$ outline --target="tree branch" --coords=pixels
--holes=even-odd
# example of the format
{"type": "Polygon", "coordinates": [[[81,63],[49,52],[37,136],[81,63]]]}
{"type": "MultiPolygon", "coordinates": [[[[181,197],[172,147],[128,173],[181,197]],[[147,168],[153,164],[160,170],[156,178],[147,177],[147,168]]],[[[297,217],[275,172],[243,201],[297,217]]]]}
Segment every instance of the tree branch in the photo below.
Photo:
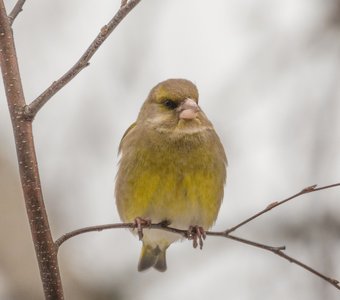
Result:
{"type": "MultiPolygon", "coordinates": [[[[54,242],[58,249],[63,243],[71,238],[84,233],[91,232],[99,232],[104,230],[125,228],[128,229],[136,229],[136,223],[117,223],[113,224],[108,224],[92,226],[78,229],[70,232],[63,235],[54,242]]],[[[265,249],[270,251],[273,250],[285,250],[285,246],[281,246],[277,247],[269,246],[234,236],[227,234],[225,231],[221,232],[211,232],[207,231],[205,235],[216,236],[222,236],[231,239],[260,248],[265,249]]],[[[153,229],[158,229],[170,232],[181,235],[184,238],[189,238],[187,230],[178,229],[173,227],[168,226],[168,223],[163,222],[159,223],[156,223],[148,225],[143,225],[142,228],[153,229]]]]}
{"type": "Polygon", "coordinates": [[[54,95],[69,82],[82,70],[89,65],[89,61],[98,49],[113,31],[117,26],[127,15],[141,0],[131,0],[124,5],[120,7],[118,11],[108,24],[103,26],[100,32],[88,48],[73,67],[66,72],[62,77],[52,83],[44,92],[28,105],[25,108],[24,115],[29,119],[33,119],[37,113],[47,102],[54,95]]]}
{"type": "Polygon", "coordinates": [[[32,131],[32,123],[24,118],[23,111],[25,104],[25,100],[20,75],[12,31],[3,0],[0,0],[0,64],[13,128],[21,181],[24,198],[32,236],[46,299],[50,299],[63,300],[63,293],[58,264],[57,259],[57,249],[54,245],[44,204],[34,143],[32,131]]]}
{"type": "MultiPolygon", "coordinates": [[[[326,281],[335,287],[340,290],[340,284],[338,280],[329,277],[296,259],[282,252],[287,248],[284,246],[274,247],[263,244],[238,237],[230,234],[232,232],[270,210],[291,200],[305,194],[340,186],[340,182],[335,184],[329,185],[316,188],[316,185],[310,186],[304,189],[298,193],[281,201],[272,203],[268,207],[251,217],[231,228],[221,232],[207,231],[206,236],[215,236],[227,238],[245,244],[271,252],[290,262],[295,264],[326,281]]],[[[87,232],[91,232],[122,228],[135,229],[137,225],[134,223],[118,223],[114,224],[109,224],[93,226],[78,229],[67,233],[63,235],[54,242],[57,249],[66,241],[73,237],[87,232]]],[[[152,229],[159,229],[178,234],[185,238],[191,239],[191,237],[187,230],[185,230],[169,227],[167,222],[156,223],[158,224],[145,225],[141,224],[143,228],[152,229]]]]}
{"type": "Polygon", "coordinates": [[[309,266],[294,258],[284,253],[282,250],[285,250],[285,247],[273,247],[246,240],[243,239],[238,237],[232,236],[227,232],[229,231],[225,231],[221,232],[208,232],[205,234],[215,236],[219,236],[235,240],[236,241],[268,251],[272,252],[272,253],[277,255],[290,262],[293,263],[310,272],[317,276],[326,281],[335,287],[340,290],[340,282],[336,279],[327,276],[323,274],[309,266]]]}
{"type": "Polygon", "coordinates": [[[245,220],[235,226],[231,227],[231,228],[226,230],[226,233],[230,233],[241,227],[246,224],[272,209],[285,203],[289,201],[302,195],[322,190],[340,186],[340,183],[324,186],[317,188],[316,189],[317,185],[313,185],[305,188],[300,191],[300,192],[293,195],[283,200],[278,202],[278,201],[272,203],[267,206],[266,208],[252,216],[245,220]]]}
{"type": "Polygon", "coordinates": [[[15,19],[18,15],[23,9],[23,5],[24,5],[26,0],[18,0],[8,17],[10,25],[12,25],[15,19]]]}
{"type": "MultiPolygon", "coordinates": [[[[292,257],[288,255],[283,252],[286,248],[285,246],[270,246],[235,236],[230,234],[226,231],[218,232],[207,231],[206,234],[208,236],[214,236],[223,237],[229,239],[258,248],[271,252],[283,258],[288,261],[297,265],[312,273],[333,285],[335,287],[340,290],[339,280],[334,279],[329,277],[312,268],[292,257]]],[[[117,223],[113,224],[109,224],[93,226],[83,228],[72,231],[63,235],[54,242],[58,249],[63,243],[71,238],[84,233],[91,232],[97,232],[110,229],[126,228],[131,229],[135,229],[135,223],[117,223]]],[[[157,224],[146,225],[142,225],[143,228],[152,229],[158,229],[178,234],[184,237],[184,238],[188,238],[188,231],[170,227],[163,223],[155,223],[157,224]]]]}

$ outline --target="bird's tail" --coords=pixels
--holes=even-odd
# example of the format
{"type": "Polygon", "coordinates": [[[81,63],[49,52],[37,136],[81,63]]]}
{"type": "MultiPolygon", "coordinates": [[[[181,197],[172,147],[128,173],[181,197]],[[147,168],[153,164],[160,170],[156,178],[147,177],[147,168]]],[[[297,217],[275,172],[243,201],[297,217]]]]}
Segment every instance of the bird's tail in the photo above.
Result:
{"type": "Polygon", "coordinates": [[[159,246],[153,247],[151,245],[143,243],[143,245],[139,261],[138,267],[138,271],[143,271],[152,267],[161,272],[162,272],[166,271],[167,267],[166,262],[166,251],[167,247],[163,248],[162,250],[159,246]]]}

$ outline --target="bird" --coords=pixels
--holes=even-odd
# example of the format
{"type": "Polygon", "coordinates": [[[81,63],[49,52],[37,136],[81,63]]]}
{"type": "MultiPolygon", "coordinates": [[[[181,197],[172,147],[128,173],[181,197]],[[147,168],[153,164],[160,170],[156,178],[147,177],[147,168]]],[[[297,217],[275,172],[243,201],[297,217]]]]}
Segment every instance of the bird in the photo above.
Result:
{"type": "Polygon", "coordinates": [[[194,241],[194,247],[197,247],[197,238],[202,249],[204,234],[215,222],[223,199],[226,176],[227,158],[222,144],[212,124],[208,119],[198,104],[199,96],[197,87],[191,81],[184,79],[169,79],[159,83],[152,88],[142,106],[135,122],[127,129],[122,138],[119,147],[120,158],[115,187],[115,194],[117,210],[122,221],[134,223],[139,229],[139,236],[143,243],[138,265],[138,272],[153,268],[163,273],[167,269],[166,256],[166,250],[174,242],[184,238],[180,235],[159,229],[148,229],[142,225],[165,222],[178,229],[187,230],[194,241]]]}

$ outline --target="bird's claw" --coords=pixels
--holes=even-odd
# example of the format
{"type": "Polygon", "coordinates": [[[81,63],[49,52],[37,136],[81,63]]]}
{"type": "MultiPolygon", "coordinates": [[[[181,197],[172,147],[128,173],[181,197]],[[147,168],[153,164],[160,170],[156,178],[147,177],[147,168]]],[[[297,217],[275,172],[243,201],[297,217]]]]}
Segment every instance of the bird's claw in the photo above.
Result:
{"type": "Polygon", "coordinates": [[[137,227],[137,231],[139,239],[140,240],[144,239],[143,238],[143,228],[148,227],[150,227],[151,223],[151,220],[149,219],[144,219],[140,217],[136,217],[134,221],[134,225],[133,229],[136,229],[137,227]]]}
{"type": "Polygon", "coordinates": [[[196,248],[199,244],[200,249],[204,248],[203,247],[203,240],[205,240],[206,236],[205,230],[200,226],[196,225],[194,226],[190,226],[187,233],[187,236],[189,240],[193,240],[193,247],[196,248]]]}

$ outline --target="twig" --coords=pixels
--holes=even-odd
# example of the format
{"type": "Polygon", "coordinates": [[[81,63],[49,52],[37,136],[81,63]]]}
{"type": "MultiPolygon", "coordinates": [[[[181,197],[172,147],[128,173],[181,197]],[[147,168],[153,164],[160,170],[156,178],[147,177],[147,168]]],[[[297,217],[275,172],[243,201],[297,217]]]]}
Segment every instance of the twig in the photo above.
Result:
{"type": "Polygon", "coordinates": [[[81,228],[64,234],[54,242],[57,248],[59,248],[63,243],[71,238],[84,233],[97,231],[98,232],[109,229],[128,228],[132,229],[134,227],[134,223],[117,223],[113,224],[109,224],[92,226],[81,228]]]}
{"type": "Polygon", "coordinates": [[[8,17],[10,25],[12,25],[15,19],[18,15],[23,9],[23,5],[24,5],[26,0],[18,0],[8,17]]]}
{"type": "Polygon", "coordinates": [[[125,6],[127,4],[128,0],[121,0],[121,7],[125,6]]]}
{"type": "MultiPolygon", "coordinates": [[[[227,231],[217,232],[207,231],[206,234],[208,236],[217,236],[227,238],[245,244],[271,252],[299,266],[312,273],[333,285],[335,287],[340,290],[339,280],[334,279],[329,277],[308,266],[307,265],[288,255],[283,252],[286,248],[285,246],[281,246],[277,247],[270,246],[231,235],[227,231]]],[[[71,238],[84,233],[89,232],[101,231],[111,229],[125,228],[132,229],[136,227],[135,223],[117,223],[113,224],[109,224],[87,227],[75,230],[65,234],[55,241],[55,244],[58,249],[64,242],[71,238]]],[[[170,232],[181,235],[185,238],[188,238],[188,231],[175,228],[164,225],[164,223],[155,223],[157,224],[145,225],[140,225],[144,228],[151,229],[158,229],[170,232]]]]}
{"type": "Polygon", "coordinates": [[[43,284],[46,299],[63,300],[63,293],[57,258],[57,250],[53,242],[47,215],[44,204],[34,143],[32,129],[32,123],[23,117],[23,109],[26,103],[22,86],[12,30],[10,24],[10,20],[7,16],[3,0],[0,0],[0,63],[7,99],[9,111],[11,118],[16,148],[22,188],[34,246],[40,271],[41,280],[43,284]]]}
{"type": "Polygon", "coordinates": [[[89,61],[98,49],[113,31],[117,26],[127,15],[141,0],[131,0],[125,5],[120,7],[118,11],[108,24],[103,26],[100,32],[88,48],[73,67],[68,70],[64,75],[57,80],[52,83],[46,90],[33,101],[25,107],[24,115],[29,119],[33,119],[36,115],[39,110],[47,103],[47,101],[69,82],[82,70],[89,65],[89,61]]]}
{"type": "Polygon", "coordinates": [[[336,279],[331,278],[323,274],[307,265],[296,259],[284,253],[282,250],[285,250],[285,247],[272,247],[243,239],[238,237],[232,236],[227,232],[229,231],[225,231],[221,232],[208,232],[206,233],[207,235],[218,236],[229,238],[248,245],[252,246],[269,251],[299,266],[312,273],[333,285],[335,287],[340,290],[340,282],[336,279]]]}
{"type": "Polygon", "coordinates": [[[268,250],[275,254],[280,256],[285,259],[301,267],[319,277],[328,282],[339,290],[340,290],[340,284],[338,280],[333,278],[331,278],[310,267],[303,263],[290,256],[287,255],[280,250],[276,251],[277,250],[268,250]]]}
{"type": "Polygon", "coordinates": [[[226,230],[226,233],[230,233],[260,216],[265,213],[276,207],[281,205],[289,201],[302,195],[318,191],[335,187],[340,186],[340,183],[330,185],[324,186],[317,188],[316,189],[317,185],[313,185],[305,188],[300,191],[300,192],[293,195],[281,201],[277,201],[270,204],[264,209],[238,224],[226,230]]]}
{"type": "MultiPolygon", "coordinates": [[[[113,224],[108,224],[92,226],[78,229],[70,232],[63,235],[55,241],[56,248],[58,248],[66,241],[71,238],[84,233],[97,231],[97,232],[110,229],[116,229],[120,228],[135,229],[136,225],[135,223],[117,223],[113,224]]],[[[285,246],[281,246],[277,247],[269,246],[237,237],[227,234],[224,232],[211,232],[207,231],[205,235],[218,236],[222,236],[231,239],[260,248],[265,249],[270,251],[273,250],[285,250],[285,246]]],[[[170,227],[162,221],[161,223],[141,225],[143,228],[154,229],[159,229],[181,235],[185,238],[188,238],[188,231],[186,230],[179,229],[172,227],[170,227]]]]}
{"type": "MultiPolygon", "coordinates": [[[[329,277],[310,267],[296,259],[284,253],[285,246],[273,247],[241,238],[230,234],[233,231],[272,209],[287,202],[304,194],[310,193],[339,186],[340,186],[340,182],[335,184],[329,185],[316,188],[316,185],[309,186],[298,193],[281,201],[275,202],[269,205],[263,210],[228,230],[217,232],[210,231],[206,232],[206,236],[218,236],[234,240],[238,242],[262,249],[273,253],[292,263],[293,263],[308,271],[321,278],[340,290],[340,284],[338,280],[329,277]]],[[[114,224],[109,224],[87,227],[78,229],[65,234],[55,241],[55,245],[57,249],[66,241],[71,238],[84,233],[111,229],[124,228],[134,229],[136,225],[135,223],[118,223],[114,224]]],[[[185,230],[169,227],[167,221],[155,224],[147,225],[142,225],[143,228],[164,230],[181,235],[185,238],[189,238],[187,229],[185,230]]]]}

